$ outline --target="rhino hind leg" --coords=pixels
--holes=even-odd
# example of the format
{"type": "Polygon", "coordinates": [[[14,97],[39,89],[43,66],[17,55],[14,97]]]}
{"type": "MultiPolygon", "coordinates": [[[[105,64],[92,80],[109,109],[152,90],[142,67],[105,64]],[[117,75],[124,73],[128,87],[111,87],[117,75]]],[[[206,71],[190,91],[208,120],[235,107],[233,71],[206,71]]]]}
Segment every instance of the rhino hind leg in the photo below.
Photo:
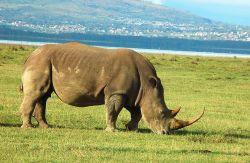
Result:
{"type": "Polygon", "coordinates": [[[21,127],[22,128],[30,128],[32,127],[31,120],[31,116],[34,109],[35,108],[36,100],[34,97],[30,96],[24,96],[23,101],[20,108],[21,116],[23,123],[21,127]]]}
{"type": "Polygon", "coordinates": [[[48,123],[47,123],[45,115],[46,111],[46,104],[48,97],[49,96],[45,96],[43,97],[38,100],[37,101],[36,106],[34,112],[34,116],[39,125],[40,128],[48,128],[48,123]]]}
{"type": "Polygon", "coordinates": [[[130,122],[128,122],[125,126],[128,131],[137,131],[138,129],[138,124],[141,119],[142,116],[141,111],[139,107],[134,107],[132,108],[127,108],[127,109],[130,113],[131,114],[131,118],[130,122]]]}
{"type": "MultiPolygon", "coordinates": [[[[31,71],[27,70],[24,73],[22,78],[23,92],[24,95],[22,103],[20,107],[21,116],[23,123],[21,127],[24,128],[30,128],[32,127],[31,118],[33,113],[35,109],[35,106],[38,110],[37,115],[44,118],[41,119],[45,122],[46,122],[45,117],[46,116],[42,114],[44,113],[45,115],[45,109],[46,99],[44,102],[42,97],[43,97],[47,94],[50,89],[51,85],[50,74],[48,73],[44,73],[36,72],[35,70],[31,71]],[[40,109],[40,113],[39,115],[39,111],[40,109]]],[[[38,124],[40,120],[40,124],[42,122],[40,118],[38,122],[38,124]]]]}
{"type": "Polygon", "coordinates": [[[125,96],[123,95],[113,95],[108,99],[107,99],[105,103],[106,107],[106,120],[107,126],[106,131],[112,132],[116,131],[116,121],[118,116],[120,112],[124,106],[125,102],[125,96]]]}

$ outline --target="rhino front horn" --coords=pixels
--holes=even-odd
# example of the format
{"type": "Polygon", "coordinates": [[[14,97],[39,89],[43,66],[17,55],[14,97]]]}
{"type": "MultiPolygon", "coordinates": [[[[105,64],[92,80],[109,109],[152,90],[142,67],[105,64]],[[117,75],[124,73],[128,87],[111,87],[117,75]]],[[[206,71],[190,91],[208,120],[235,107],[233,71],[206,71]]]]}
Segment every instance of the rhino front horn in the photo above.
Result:
{"type": "Polygon", "coordinates": [[[202,113],[196,118],[194,118],[190,120],[187,121],[179,120],[175,118],[172,119],[170,126],[170,130],[175,130],[183,128],[187,126],[191,125],[196,122],[203,116],[205,109],[206,108],[204,108],[202,113]]]}

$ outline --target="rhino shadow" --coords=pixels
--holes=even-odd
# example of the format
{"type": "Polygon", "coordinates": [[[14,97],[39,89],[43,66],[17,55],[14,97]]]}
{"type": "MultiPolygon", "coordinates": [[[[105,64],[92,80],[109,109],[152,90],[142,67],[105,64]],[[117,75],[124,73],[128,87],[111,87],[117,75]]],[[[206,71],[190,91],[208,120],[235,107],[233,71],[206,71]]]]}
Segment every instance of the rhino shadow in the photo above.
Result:
{"type": "MultiPolygon", "coordinates": [[[[69,127],[67,127],[60,125],[50,125],[49,123],[49,128],[67,128],[69,127]]],[[[70,129],[72,129],[72,128],[68,128],[70,129]]],[[[37,127],[38,127],[38,126],[37,125],[37,127]]]]}
{"type": "Polygon", "coordinates": [[[0,123],[0,127],[21,127],[21,124],[16,124],[4,123],[0,123]]]}
{"type": "Polygon", "coordinates": [[[218,151],[214,151],[206,149],[203,149],[199,150],[174,150],[169,153],[173,153],[177,154],[175,153],[188,154],[209,154],[222,155],[241,156],[249,156],[250,154],[250,153],[246,152],[230,152],[218,151]]]}
{"type": "Polygon", "coordinates": [[[180,130],[175,130],[177,131],[172,131],[171,134],[174,135],[211,135],[220,134],[218,133],[213,133],[205,131],[198,130],[196,131],[180,130]]]}
{"type": "Polygon", "coordinates": [[[250,139],[250,137],[247,133],[243,134],[245,133],[238,134],[240,133],[230,133],[228,134],[227,132],[227,134],[219,132],[211,132],[198,130],[196,131],[180,130],[176,131],[175,131],[170,134],[175,135],[199,135],[206,136],[219,135],[223,135],[225,137],[234,138],[249,139],[250,139]]]}
{"type": "MultiPolygon", "coordinates": [[[[18,124],[4,123],[0,123],[0,127],[14,127],[19,128],[23,125],[22,124],[18,124]]],[[[49,128],[67,128],[65,126],[55,125],[49,125],[49,128]]],[[[38,124],[33,126],[34,128],[38,128],[38,124]]]]}
{"type": "MultiPolygon", "coordinates": [[[[205,136],[218,135],[224,135],[225,137],[234,138],[246,139],[250,139],[250,136],[247,134],[229,133],[231,134],[223,134],[219,132],[210,132],[198,130],[194,131],[182,130],[179,130],[171,132],[171,135],[179,135],[183,136],[188,135],[201,135],[205,136]]],[[[11,127],[20,128],[21,126],[21,124],[5,123],[0,123],[0,127],[11,127]]],[[[153,132],[149,129],[143,128],[142,129],[138,129],[137,133],[148,134],[153,132]]],[[[74,128],[70,128],[60,125],[49,125],[49,128],[60,128],[64,129],[69,128],[67,129],[72,129],[74,128]]],[[[121,132],[130,132],[123,128],[119,128],[117,129],[121,132]]],[[[100,127],[96,127],[95,130],[102,130],[104,131],[105,129],[100,127]]],[[[38,125],[33,126],[36,128],[38,128],[38,125]]]]}
{"type": "MultiPolygon", "coordinates": [[[[137,129],[139,130],[135,132],[139,133],[151,133],[153,132],[149,129],[137,129]]],[[[128,131],[127,129],[123,128],[117,128],[119,132],[134,132],[132,131],[128,131]]],[[[97,127],[96,127],[95,130],[103,130],[104,132],[105,128],[97,127]]]]}
{"type": "Polygon", "coordinates": [[[226,134],[223,136],[228,137],[237,138],[246,139],[250,139],[250,136],[248,135],[239,134],[235,134],[231,133],[233,134],[226,134]]]}

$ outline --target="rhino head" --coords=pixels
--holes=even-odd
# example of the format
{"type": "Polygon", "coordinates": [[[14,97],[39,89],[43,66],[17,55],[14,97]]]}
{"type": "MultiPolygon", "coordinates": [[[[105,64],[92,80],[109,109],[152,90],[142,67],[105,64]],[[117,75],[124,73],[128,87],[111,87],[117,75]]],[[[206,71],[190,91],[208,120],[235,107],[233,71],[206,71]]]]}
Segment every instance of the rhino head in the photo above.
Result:
{"type": "Polygon", "coordinates": [[[200,119],[203,115],[204,113],[204,109],[203,112],[196,118],[194,118],[190,120],[185,121],[176,119],[175,117],[179,111],[180,111],[181,107],[178,108],[173,110],[168,109],[168,108],[165,103],[164,98],[164,92],[163,87],[159,78],[155,77],[150,77],[149,81],[145,84],[147,85],[143,91],[142,96],[140,103],[141,110],[142,114],[144,120],[148,126],[154,133],[163,134],[168,134],[170,131],[180,129],[190,125],[194,123],[200,119]]]}

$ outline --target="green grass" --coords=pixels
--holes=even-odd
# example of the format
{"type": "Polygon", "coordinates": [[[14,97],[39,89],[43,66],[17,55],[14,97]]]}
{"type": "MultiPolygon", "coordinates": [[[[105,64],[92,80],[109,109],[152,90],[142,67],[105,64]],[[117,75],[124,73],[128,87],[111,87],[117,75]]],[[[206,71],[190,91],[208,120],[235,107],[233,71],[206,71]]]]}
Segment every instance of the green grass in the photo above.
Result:
{"type": "Polygon", "coordinates": [[[81,108],[74,107],[64,104],[54,95],[48,100],[47,115],[47,120],[52,127],[49,129],[20,129],[21,121],[18,112],[22,97],[19,88],[22,65],[26,58],[34,48],[29,46],[20,46],[0,45],[0,162],[105,162],[224,162],[250,162],[250,126],[249,122],[250,108],[250,59],[228,58],[199,57],[164,55],[145,55],[155,66],[165,88],[165,98],[167,104],[170,108],[182,105],[182,109],[177,118],[185,119],[198,115],[205,106],[206,110],[204,117],[194,125],[175,132],[170,135],[157,135],[150,132],[142,121],[140,127],[139,133],[130,132],[126,132],[124,125],[129,119],[129,113],[124,109],[118,119],[118,126],[121,132],[113,133],[108,133],[102,130],[105,128],[105,110],[104,106],[81,108]]]}

